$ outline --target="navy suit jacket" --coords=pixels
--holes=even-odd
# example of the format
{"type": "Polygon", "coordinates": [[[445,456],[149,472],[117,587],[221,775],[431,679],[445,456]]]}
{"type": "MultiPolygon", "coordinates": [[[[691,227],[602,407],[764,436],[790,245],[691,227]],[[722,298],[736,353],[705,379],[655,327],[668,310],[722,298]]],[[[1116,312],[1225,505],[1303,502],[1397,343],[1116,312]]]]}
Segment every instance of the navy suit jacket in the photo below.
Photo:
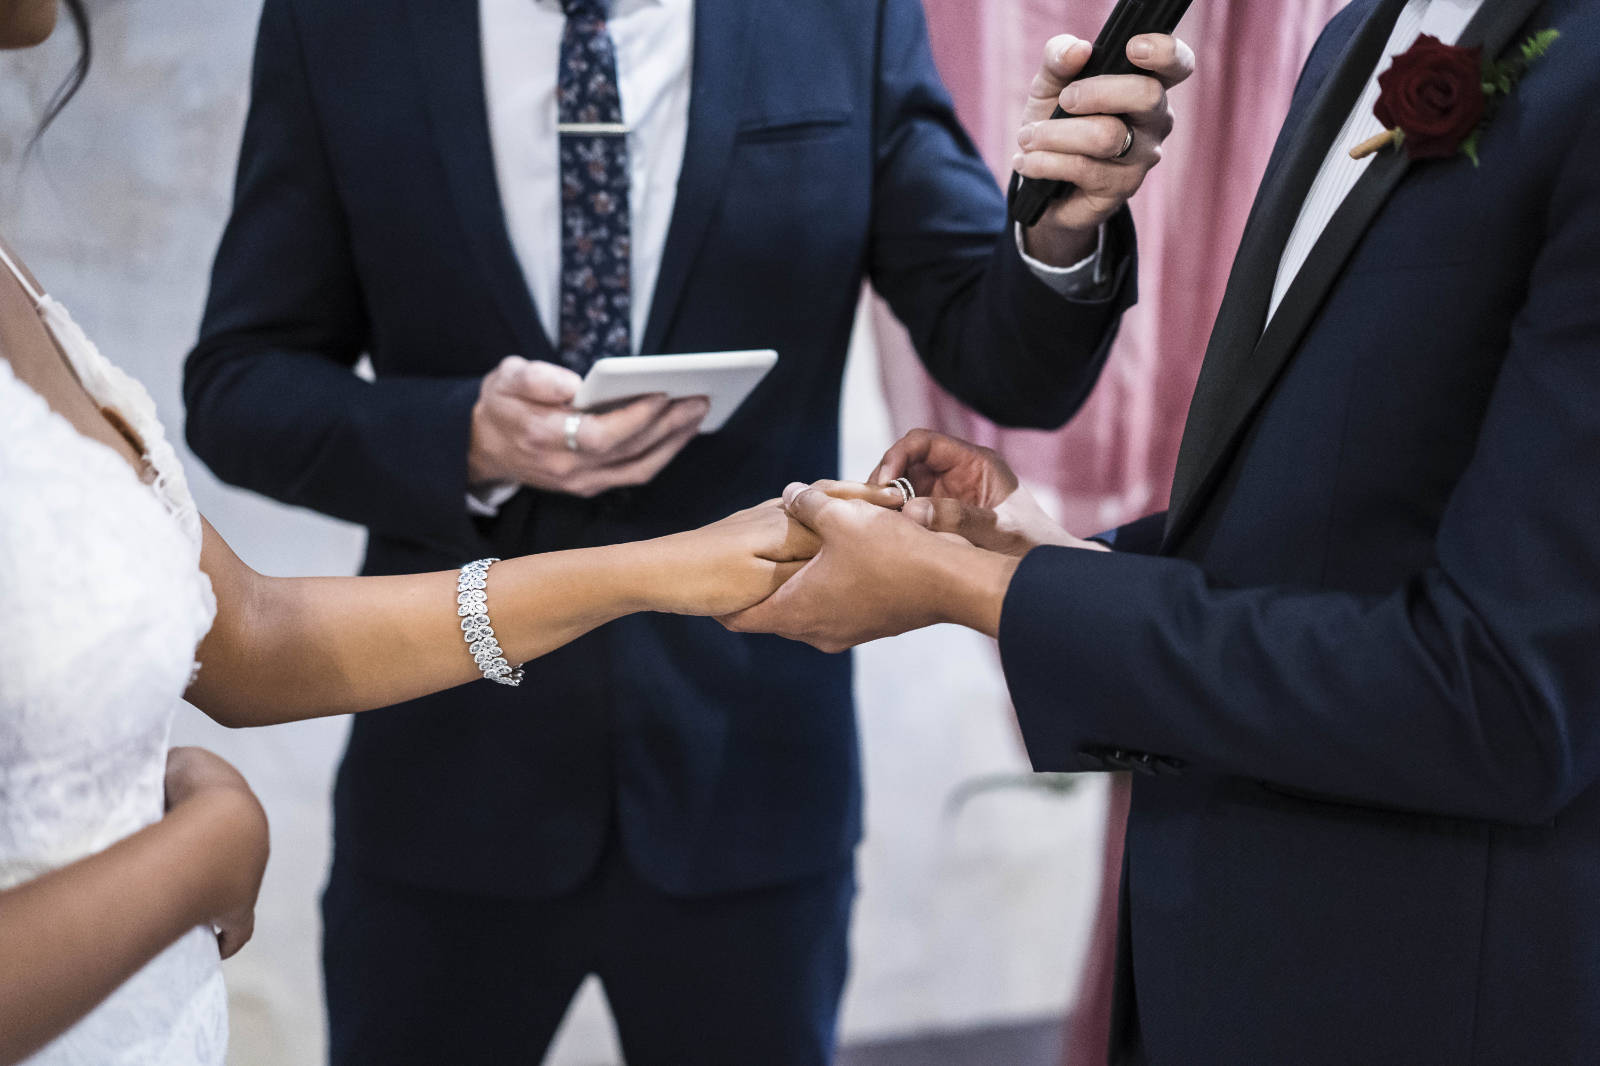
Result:
{"type": "Polygon", "coordinates": [[[1241,246],[1190,416],[1170,512],[1122,530],[1110,555],[1042,548],[1024,559],[1008,595],[1000,630],[1003,659],[1033,762],[1039,770],[1132,769],[1113,1062],[1442,1066],[1592,1063],[1600,1053],[1600,431],[1600,19],[1600,7],[1581,0],[1488,0],[1466,36],[1493,54],[1545,27],[1563,34],[1486,126],[1477,169],[1464,157],[1413,163],[1396,151],[1374,158],[1264,333],[1267,299],[1285,240],[1318,165],[1378,59],[1399,4],[1358,0],[1336,18],[1313,51],[1241,246]]]}
{"type": "MultiPolygon", "coordinates": [[[[696,440],[649,486],[591,501],[524,490],[493,520],[472,520],[464,507],[470,415],[481,377],[508,353],[554,360],[505,231],[486,121],[476,0],[266,0],[233,214],[221,243],[200,340],[187,365],[188,437],[196,453],[231,482],[368,527],[367,574],[439,570],[465,561],[656,536],[701,524],[776,494],[786,482],[836,474],[840,380],[861,282],[868,278],[910,328],[927,367],[952,392],[1003,424],[1059,426],[1090,390],[1133,287],[1132,228],[1125,212],[1111,226],[1113,277],[1091,300],[1061,300],[1028,272],[1003,224],[1003,197],[958,124],[932,63],[919,0],[698,0],[688,151],[643,348],[647,353],[775,347],[780,364],[722,432],[696,440]],[[364,352],[377,372],[371,384],[350,372],[364,352]]],[[[570,889],[591,869],[613,814],[640,873],[671,892],[704,893],[778,882],[838,865],[860,837],[860,803],[849,663],[776,638],[732,635],[710,620],[643,615],[619,621],[531,665],[518,690],[480,683],[357,719],[335,792],[339,859],[413,883],[533,898],[570,889]]]]}

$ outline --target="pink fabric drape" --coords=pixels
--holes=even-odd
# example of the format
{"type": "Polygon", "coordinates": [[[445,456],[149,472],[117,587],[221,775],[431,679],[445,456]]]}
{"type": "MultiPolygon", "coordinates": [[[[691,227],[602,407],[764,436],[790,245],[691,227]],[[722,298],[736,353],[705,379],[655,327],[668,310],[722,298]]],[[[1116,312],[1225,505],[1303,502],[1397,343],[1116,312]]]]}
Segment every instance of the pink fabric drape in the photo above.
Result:
{"type": "MultiPolygon", "coordinates": [[[[949,397],[923,373],[901,329],[880,304],[875,320],[883,384],[896,431],[924,425],[994,446],[1007,456],[1024,480],[1058,500],[1058,515],[1073,532],[1088,534],[1164,508],[1191,393],[1246,216],[1287,107],[1300,66],[1321,28],[1347,0],[1197,0],[1178,32],[1198,53],[1198,73],[1173,96],[1179,123],[1157,168],[1133,203],[1141,254],[1140,303],[1129,314],[1093,397],[1067,428],[1055,433],[999,430],[949,397]]],[[[1008,175],[1021,108],[1047,39],[1060,31],[1092,36],[1115,0],[925,0],[934,52],[961,118],[998,177],[1008,175]]],[[[1103,1063],[1107,1038],[1116,899],[1127,807],[1127,783],[1116,782],[1110,807],[1100,906],[1066,1058],[1070,1064],[1103,1063]]]]}

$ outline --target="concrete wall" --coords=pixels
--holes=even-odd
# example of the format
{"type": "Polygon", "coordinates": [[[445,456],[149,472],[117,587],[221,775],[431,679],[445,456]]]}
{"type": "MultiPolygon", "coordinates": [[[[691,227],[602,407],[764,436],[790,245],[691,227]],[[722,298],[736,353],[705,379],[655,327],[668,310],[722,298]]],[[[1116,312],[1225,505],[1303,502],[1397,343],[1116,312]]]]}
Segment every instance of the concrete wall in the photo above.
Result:
{"type": "MultiPolygon", "coordinates": [[[[984,794],[954,817],[945,810],[952,789],[979,775],[1024,769],[990,644],[965,631],[935,630],[877,644],[860,654],[859,688],[869,800],[855,936],[855,963],[843,1020],[847,1040],[1048,1015],[1068,1007],[1095,891],[1102,792],[1094,782],[1063,798],[1021,791],[984,794]]],[[[226,214],[258,4],[217,0],[103,1],[95,4],[97,57],[90,84],[32,158],[22,158],[22,145],[49,92],[69,65],[74,42],[64,29],[44,50],[0,57],[0,228],[111,356],[145,380],[178,436],[180,360],[196,329],[212,249],[226,214]]],[[[316,899],[329,859],[329,785],[347,725],[335,720],[230,734],[185,708],[176,739],[220,750],[247,773],[269,809],[275,841],[254,943],[226,967],[234,1009],[234,1063],[315,1063],[322,1054],[316,899]]],[[[220,486],[194,463],[190,471],[202,509],[248,562],[267,573],[349,573],[357,561],[361,534],[350,527],[220,486]]],[[[862,344],[852,363],[845,397],[847,474],[864,475],[890,440],[870,347],[862,344]]],[[[568,1020],[551,1062],[590,1066],[616,1062],[614,1042],[599,994],[589,987],[568,1020]]],[[[528,946],[528,966],[539,966],[537,945],[528,946]]]]}

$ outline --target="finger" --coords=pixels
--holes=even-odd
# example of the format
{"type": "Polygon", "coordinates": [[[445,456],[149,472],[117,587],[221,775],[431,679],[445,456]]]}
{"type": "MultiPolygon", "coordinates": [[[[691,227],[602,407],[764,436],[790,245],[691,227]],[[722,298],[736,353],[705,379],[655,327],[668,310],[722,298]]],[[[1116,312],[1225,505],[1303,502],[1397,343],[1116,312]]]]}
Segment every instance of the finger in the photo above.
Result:
{"type": "Polygon", "coordinates": [[[549,405],[567,405],[575,397],[582,379],[570,369],[543,361],[531,361],[515,356],[508,356],[495,371],[502,379],[504,391],[530,402],[549,405]]]}
{"type": "Polygon", "coordinates": [[[1094,115],[1036,123],[1025,127],[1019,132],[1018,143],[1023,152],[1034,151],[1083,156],[1107,161],[1128,159],[1138,145],[1138,131],[1131,123],[1115,115],[1094,115]],[[1130,132],[1135,134],[1134,144],[1126,154],[1120,154],[1130,132]]]}
{"type": "Polygon", "coordinates": [[[1048,117],[1054,110],[1057,98],[1064,87],[1080,73],[1092,54],[1091,44],[1072,35],[1064,34],[1052,38],[1046,43],[1042,63],[1029,88],[1029,97],[1024,113],[1024,121],[1037,121],[1048,117]]]}
{"type": "Polygon", "coordinates": [[[969,540],[975,535],[993,528],[995,513],[987,508],[974,507],[952,498],[916,499],[902,513],[911,520],[934,532],[955,534],[969,540]]]}
{"type": "Polygon", "coordinates": [[[836,499],[862,500],[880,507],[891,509],[898,509],[904,504],[906,497],[899,489],[892,485],[874,485],[856,482],[824,480],[815,483],[815,487],[836,499]]]}
{"type": "Polygon", "coordinates": [[[795,520],[820,535],[823,531],[826,511],[836,502],[822,490],[807,486],[800,491],[792,493],[786,489],[785,496],[786,512],[795,520]]]}
{"type": "Polygon", "coordinates": [[[1025,177],[1069,182],[1094,201],[1092,206],[1097,210],[1112,211],[1137,191],[1149,168],[1143,165],[1144,159],[1131,151],[1130,156],[1122,160],[1110,161],[1050,152],[1030,152],[1018,157],[1015,169],[1025,177]]]}
{"type": "Polygon", "coordinates": [[[1151,72],[1165,87],[1170,88],[1187,80],[1194,72],[1196,64],[1195,54],[1187,43],[1173,36],[1158,34],[1147,34],[1134,37],[1129,41],[1126,55],[1134,65],[1151,72]]]}
{"type": "Polygon", "coordinates": [[[572,491],[577,495],[590,497],[613,488],[643,485],[652,481],[681,451],[698,433],[697,422],[665,437],[649,451],[635,459],[617,464],[592,468],[576,480],[572,491]]]}
{"type": "Polygon", "coordinates": [[[603,462],[620,456],[613,455],[621,445],[650,428],[672,405],[667,395],[657,393],[631,400],[609,411],[584,415],[578,427],[577,438],[579,453],[603,462]]]}
{"type": "Polygon", "coordinates": [[[1144,75],[1106,75],[1075,83],[1064,90],[1060,98],[1062,108],[1073,116],[1108,115],[1124,116],[1136,126],[1154,124],[1166,115],[1167,107],[1166,89],[1157,79],[1144,75]]]}
{"type": "Polygon", "coordinates": [[[781,499],[774,499],[731,517],[751,519],[755,532],[770,537],[765,546],[757,547],[754,553],[759,557],[775,562],[803,562],[815,556],[821,547],[821,541],[815,534],[789,517],[781,499]]]}
{"type": "Polygon", "coordinates": [[[779,550],[779,557],[773,560],[777,562],[803,564],[816,556],[822,548],[821,539],[810,529],[799,523],[789,519],[785,539],[779,550]]]}
{"type": "MultiPolygon", "coordinates": [[[[970,447],[954,438],[926,429],[913,429],[890,447],[869,479],[869,483],[888,484],[898,477],[909,476],[913,468],[921,466],[941,470],[952,468],[970,447]]],[[[917,484],[918,491],[924,491],[923,485],[917,484]]]]}
{"type": "Polygon", "coordinates": [[[908,503],[902,510],[902,515],[924,528],[937,532],[953,530],[959,522],[959,512],[961,505],[958,501],[948,498],[932,498],[921,497],[908,503]]]}
{"type": "Polygon", "coordinates": [[[618,465],[635,460],[654,450],[667,439],[676,437],[687,430],[692,438],[708,413],[709,405],[702,397],[671,401],[659,417],[630,439],[620,442],[607,454],[599,458],[602,465],[618,465]]]}

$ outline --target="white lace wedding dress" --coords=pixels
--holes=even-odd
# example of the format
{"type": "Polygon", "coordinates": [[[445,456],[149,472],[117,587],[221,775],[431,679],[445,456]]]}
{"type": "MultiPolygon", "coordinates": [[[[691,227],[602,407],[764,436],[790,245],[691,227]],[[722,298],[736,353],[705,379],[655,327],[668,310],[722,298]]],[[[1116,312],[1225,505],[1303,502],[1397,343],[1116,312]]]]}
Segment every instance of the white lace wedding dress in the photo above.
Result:
{"type": "MultiPolygon", "coordinates": [[[[156,481],[146,484],[119,454],[74,430],[0,360],[0,890],[96,853],[163,817],[164,767],[172,716],[193,672],[195,649],[213,621],[215,606],[209,582],[199,567],[200,522],[179,465],[146,390],[106,361],[54,300],[37,293],[17,274],[96,402],[117,412],[144,441],[156,481]]],[[[221,1066],[227,1043],[226,1004],[215,937],[209,928],[196,928],[171,946],[69,1031],[28,1060],[28,1066],[221,1066]]],[[[18,273],[0,250],[4,267],[18,273]]]]}

